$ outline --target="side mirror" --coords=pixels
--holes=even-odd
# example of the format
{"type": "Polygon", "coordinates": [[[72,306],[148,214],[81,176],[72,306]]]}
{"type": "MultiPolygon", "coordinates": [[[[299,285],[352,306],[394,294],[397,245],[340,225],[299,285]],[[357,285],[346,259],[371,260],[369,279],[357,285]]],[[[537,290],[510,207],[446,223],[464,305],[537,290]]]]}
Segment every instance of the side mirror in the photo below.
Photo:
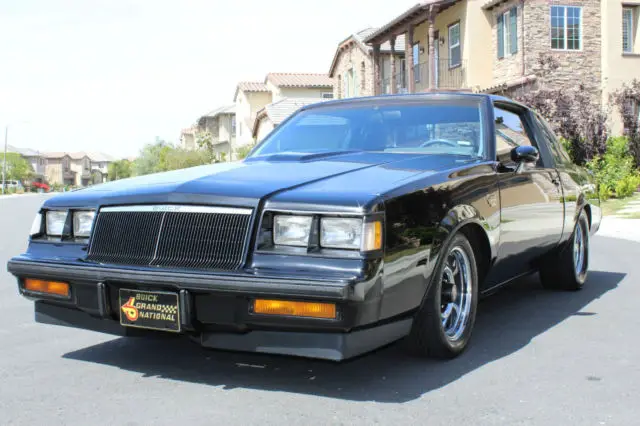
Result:
{"type": "Polygon", "coordinates": [[[536,163],[539,159],[539,153],[538,149],[532,146],[519,146],[511,150],[511,160],[517,164],[528,163],[536,163]]]}

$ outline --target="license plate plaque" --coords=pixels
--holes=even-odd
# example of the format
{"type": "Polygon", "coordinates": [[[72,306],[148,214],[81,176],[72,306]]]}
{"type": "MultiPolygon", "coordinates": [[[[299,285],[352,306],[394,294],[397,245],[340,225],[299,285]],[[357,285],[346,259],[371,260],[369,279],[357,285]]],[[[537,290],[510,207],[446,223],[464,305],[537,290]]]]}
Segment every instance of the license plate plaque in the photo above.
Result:
{"type": "Polygon", "coordinates": [[[157,291],[146,291],[126,289],[119,289],[119,302],[120,322],[123,326],[157,330],[172,332],[180,332],[180,322],[178,294],[169,292],[157,291]]]}

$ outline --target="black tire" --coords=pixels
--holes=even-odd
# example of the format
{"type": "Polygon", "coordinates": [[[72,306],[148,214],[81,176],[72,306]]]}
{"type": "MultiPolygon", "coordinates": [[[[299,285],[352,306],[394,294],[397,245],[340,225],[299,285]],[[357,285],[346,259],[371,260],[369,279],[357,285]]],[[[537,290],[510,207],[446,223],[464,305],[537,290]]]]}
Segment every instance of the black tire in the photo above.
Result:
{"type": "Polygon", "coordinates": [[[469,342],[475,321],[478,297],[478,274],[474,251],[468,239],[463,234],[456,234],[442,249],[431,279],[427,293],[414,319],[411,331],[407,339],[410,352],[416,355],[444,359],[454,358],[463,352],[469,342]],[[451,271],[448,264],[450,257],[459,254],[458,250],[462,250],[467,257],[469,266],[467,276],[470,277],[471,289],[464,294],[470,294],[470,304],[464,330],[459,337],[453,338],[448,335],[442,322],[443,294],[447,295],[445,271],[451,271]]]}
{"type": "Polygon", "coordinates": [[[578,217],[572,234],[570,238],[565,244],[558,255],[546,260],[540,269],[540,276],[543,287],[552,290],[566,290],[573,291],[580,290],[583,286],[587,278],[589,263],[589,225],[587,216],[583,209],[578,217]],[[576,249],[577,239],[582,241],[583,254],[581,263],[576,260],[576,249]]]}

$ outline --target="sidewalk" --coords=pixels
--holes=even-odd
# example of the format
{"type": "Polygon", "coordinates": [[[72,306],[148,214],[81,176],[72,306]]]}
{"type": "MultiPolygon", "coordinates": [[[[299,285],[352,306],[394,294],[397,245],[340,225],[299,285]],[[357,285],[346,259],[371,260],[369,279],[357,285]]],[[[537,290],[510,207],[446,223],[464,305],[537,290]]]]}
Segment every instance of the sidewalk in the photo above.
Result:
{"type": "Polygon", "coordinates": [[[596,235],[601,236],[617,238],[640,242],[640,219],[631,219],[614,216],[605,216],[603,219],[599,230],[596,235]]]}

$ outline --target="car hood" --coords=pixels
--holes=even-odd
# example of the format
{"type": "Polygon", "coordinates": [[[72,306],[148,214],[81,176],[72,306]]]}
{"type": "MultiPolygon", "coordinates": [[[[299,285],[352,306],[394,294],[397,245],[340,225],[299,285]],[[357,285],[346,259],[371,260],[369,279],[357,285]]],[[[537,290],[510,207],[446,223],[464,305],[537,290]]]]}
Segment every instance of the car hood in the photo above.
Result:
{"type": "MultiPolygon", "coordinates": [[[[59,195],[48,200],[45,206],[76,207],[95,207],[107,205],[149,203],[200,203],[256,207],[261,200],[271,198],[282,201],[292,200],[291,193],[306,193],[308,203],[339,204],[356,204],[361,206],[372,198],[417,174],[434,172],[455,167],[457,163],[468,163],[468,159],[450,156],[356,152],[322,156],[303,154],[289,154],[229,163],[220,163],[114,181],[59,195]]],[[[296,202],[300,202],[300,197],[294,197],[296,202]]]]}

